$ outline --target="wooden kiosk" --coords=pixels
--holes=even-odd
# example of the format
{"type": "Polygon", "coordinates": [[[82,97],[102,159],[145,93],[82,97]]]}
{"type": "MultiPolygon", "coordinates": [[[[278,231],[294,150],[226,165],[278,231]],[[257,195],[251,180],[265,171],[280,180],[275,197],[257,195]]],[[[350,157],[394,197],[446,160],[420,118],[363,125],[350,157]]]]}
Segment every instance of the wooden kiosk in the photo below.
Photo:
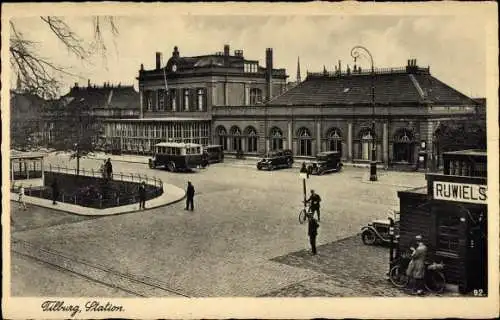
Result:
{"type": "Polygon", "coordinates": [[[438,262],[442,261],[446,264],[444,271],[448,283],[458,285],[460,293],[474,292],[477,296],[487,294],[487,199],[487,158],[486,151],[476,150],[466,150],[443,153],[444,174],[426,174],[427,187],[397,192],[400,200],[400,220],[398,252],[403,252],[415,245],[414,240],[416,235],[421,234],[428,248],[429,258],[438,262]]]}

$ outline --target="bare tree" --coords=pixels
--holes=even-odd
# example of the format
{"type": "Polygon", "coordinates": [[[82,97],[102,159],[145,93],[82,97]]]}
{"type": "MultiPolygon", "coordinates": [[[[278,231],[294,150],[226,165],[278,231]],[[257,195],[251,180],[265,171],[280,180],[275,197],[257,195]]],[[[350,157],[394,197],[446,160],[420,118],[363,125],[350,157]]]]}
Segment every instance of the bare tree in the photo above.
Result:
{"type": "MultiPolygon", "coordinates": [[[[54,62],[49,58],[41,56],[39,53],[38,43],[34,41],[26,39],[24,35],[17,29],[14,22],[10,20],[10,62],[12,69],[17,76],[21,86],[27,91],[43,98],[54,98],[59,95],[60,83],[57,79],[57,76],[79,76],[74,74],[67,68],[59,64],[54,62]]],[[[67,49],[69,53],[84,61],[89,62],[90,57],[96,54],[100,54],[105,60],[107,49],[103,29],[108,27],[113,38],[118,34],[118,28],[113,17],[93,17],[93,40],[88,43],[72,30],[71,26],[61,17],[46,16],[48,17],[39,17],[43,23],[58,39],[67,49]]]]}

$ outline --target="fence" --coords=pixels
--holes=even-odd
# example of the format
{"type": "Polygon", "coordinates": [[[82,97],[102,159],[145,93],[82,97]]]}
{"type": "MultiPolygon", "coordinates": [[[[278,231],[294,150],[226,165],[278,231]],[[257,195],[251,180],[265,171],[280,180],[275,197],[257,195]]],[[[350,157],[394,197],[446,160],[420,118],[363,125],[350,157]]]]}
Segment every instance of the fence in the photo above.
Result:
{"type": "MultiPolygon", "coordinates": [[[[142,182],[145,182],[145,199],[149,200],[163,194],[163,184],[162,180],[155,177],[149,177],[146,175],[136,174],[114,173],[111,179],[105,179],[99,170],[87,170],[81,169],[78,176],[76,174],[76,168],[49,165],[48,170],[45,174],[47,181],[52,181],[55,177],[51,177],[51,175],[57,176],[60,191],[54,200],[52,187],[46,183],[44,187],[24,186],[26,195],[67,203],[100,209],[131,204],[139,202],[139,187],[142,182]]],[[[10,189],[16,193],[18,187],[14,183],[10,189]]]]}

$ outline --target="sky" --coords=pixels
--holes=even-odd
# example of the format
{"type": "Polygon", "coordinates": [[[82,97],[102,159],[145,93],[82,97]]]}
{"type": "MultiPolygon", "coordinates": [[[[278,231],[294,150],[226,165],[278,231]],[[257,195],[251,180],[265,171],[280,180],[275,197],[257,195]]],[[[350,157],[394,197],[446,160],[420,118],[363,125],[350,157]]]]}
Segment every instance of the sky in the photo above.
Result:
{"type": "MultiPolygon", "coordinates": [[[[78,77],[66,76],[61,79],[67,89],[76,82],[86,86],[88,78],[99,86],[107,82],[138,87],[136,78],[141,62],[147,70],[155,67],[155,52],[162,52],[164,64],[171,57],[174,46],[178,46],[181,56],[194,56],[222,51],[224,44],[229,44],[232,52],[237,49],[243,50],[245,58],[259,61],[261,65],[265,66],[265,50],[269,47],[273,48],[275,68],[286,68],[290,81],[296,81],[297,59],[300,57],[302,80],[308,71],[321,72],[324,66],[332,71],[341,59],[343,68],[348,64],[353,67],[353,60],[350,54],[352,47],[359,45],[366,47],[373,56],[375,67],[404,67],[409,59],[417,59],[417,65],[424,67],[430,66],[431,73],[440,80],[473,98],[486,95],[486,34],[480,15],[467,17],[454,15],[414,15],[410,16],[380,15],[291,15],[284,16],[270,15],[220,15],[176,14],[169,13],[163,16],[115,16],[119,32],[114,38],[108,27],[104,26],[104,39],[108,48],[105,61],[99,54],[93,57],[91,63],[83,63],[71,55],[38,17],[18,18],[11,20],[27,39],[38,41],[38,50],[41,55],[70,69],[78,77]]],[[[92,41],[93,29],[92,16],[64,17],[76,34],[88,41],[92,41]]],[[[364,70],[370,67],[369,59],[361,59],[358,63],[364,70]]]]}

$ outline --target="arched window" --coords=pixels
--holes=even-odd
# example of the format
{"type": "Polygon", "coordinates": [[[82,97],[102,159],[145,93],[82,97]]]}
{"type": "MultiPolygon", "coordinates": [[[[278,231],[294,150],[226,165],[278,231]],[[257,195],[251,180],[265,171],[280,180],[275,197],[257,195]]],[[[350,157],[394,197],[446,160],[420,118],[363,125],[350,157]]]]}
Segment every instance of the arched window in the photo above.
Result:
{"type": "Polygon", "coordinates": [[[219,126],[216,131],[217,133],[218,144],[222,146],[223,150],[227,150],[227,133],[226,129],[222,126],[219,126]]]}
{"type": "Polygon", "coordinates": [[[306,128],[302,128],[298,130],[298,144],[299,148],[298,152],[300,156],[312,156],[312,141],[310,131],[306,128]]]}
{"type": "Polygon", "coordinates": [[[189,89],[185,89],[183,90],[184,94],[184,111],[189,111],[189,105],[190,103],[189,98],[190,94],[189,89]]]}
{"type": "Polygon", "coordinates": [[[262,92],[260,89],[256,88],[252,88],[251,90],[250,88],[250,104],[253,105],[258,104],[262,102],[262,92]]]}
{"type": "Polygon", "coordinates": [[[256,129],[252,127],[247,127],[245,131],[246,139],[246,152],[252,153],[253,152],[257,152],[257,143],[258,139],[256,129]]]}
{"type": "Polygon", "coordinates": [[[360,149],[361,159],[364,160],[370,160],[374,137],[372,133],[371,129],[366,128],[362,130],[361,129],[360,136],[360,142],[361,151],[360,149]]]}
{"type": "Polygon", "coordinates": [[[337,151],[342,154],[342,138],[340,132],[340,130],[336,128],[333,128],[328,132],[327,137],[328,140],[327,147],[329,151],[337,151]]]}
{"type": "Polygon", "coordinates": [[[283,136],[282,132],[279,128],[275,127],[273,128],[272,128],[270,133],[271,145],[271,150],[279,150],[283,149],[283,136]]]}
{"type": "Polygon", "coordinates": [[[393,161],[402,162],[413,163],[414,147],[414,136],[411,130],[404,128],[397,131],[393,138],[393,161]]]}
{"type": "Polygon", "coordinates": [[[230,135],[232,136],[232,149],[233,151],[237,151],[241,150],[242,142],[241,132],[239,128],[235,126],[233,126],[230,131],[230,135]]]}

